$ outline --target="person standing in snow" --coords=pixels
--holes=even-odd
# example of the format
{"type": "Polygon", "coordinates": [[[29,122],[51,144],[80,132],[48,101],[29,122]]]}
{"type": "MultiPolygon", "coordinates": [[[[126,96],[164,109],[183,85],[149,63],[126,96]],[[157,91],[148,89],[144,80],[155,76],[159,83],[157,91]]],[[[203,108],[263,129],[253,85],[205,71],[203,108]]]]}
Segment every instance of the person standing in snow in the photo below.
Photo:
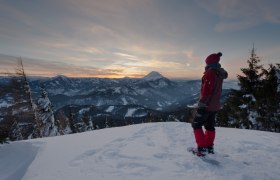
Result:
{"type": "Polygon", "coordinates": [[[220,96],[221,98],[223,80],[227,78],[228,74],[221,66],[219,62],[222,55],[222,53],[217,53],[211,54],[205,59],[206,64],[205,71],[203,76],[199,101],[197,105],[197,111],[192,123],[192,126],[194,130],[194,134],[197,145],[197,149],[195,149],[194,153],[199,156],[204,156],[206,152],[214,154],[215,125],[215,119],[217,111],[220,110],[221,105],[220,104],[220,96]],[[202,126],[205,128],[205,132],[203,131],[202,126]]]}

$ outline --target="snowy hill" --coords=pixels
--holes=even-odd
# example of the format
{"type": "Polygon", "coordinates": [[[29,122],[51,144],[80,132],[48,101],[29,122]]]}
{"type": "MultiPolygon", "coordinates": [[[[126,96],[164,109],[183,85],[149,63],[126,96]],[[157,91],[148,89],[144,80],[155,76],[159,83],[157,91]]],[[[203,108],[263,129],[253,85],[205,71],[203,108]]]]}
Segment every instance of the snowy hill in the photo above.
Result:
{"type": "Polygon", "coordinates": [[[0,146],[0,180],[49,180],[53,179],[70,180],[84,179],[105,180],[158,180],[181,180],[192,179],[235,180],[244,179],[248,180],[255,179],[279,179],[280,175],[280,154],[280,134],[266,132],[224,128],[217,128],[216,150],[216,154],[207,156],[210,162],[194,156],[187,151],[187,147],[191,147],[195,144],[191,126],[186,123],[157,123],[143,124],[123,127],[92,131],[84,133],[48,138],[16,142],[6,145],[0,146]]]}

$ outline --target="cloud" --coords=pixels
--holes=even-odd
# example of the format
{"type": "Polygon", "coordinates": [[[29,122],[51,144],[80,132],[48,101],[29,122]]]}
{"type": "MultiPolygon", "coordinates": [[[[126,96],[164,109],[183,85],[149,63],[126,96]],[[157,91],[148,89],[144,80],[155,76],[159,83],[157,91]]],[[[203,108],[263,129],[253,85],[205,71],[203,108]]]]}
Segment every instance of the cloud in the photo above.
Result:
{"type": "Polygon", "coordinates": [[[182,68],[183,64],[178,62],[166,61],[155,60],[151,60],[151,61],[144,62],[144,64],[148,67],[156,68],[160,69],[165,68],[172,68],[174,71],[174,69],[178,69],[182,68]]]}
{"type": "Polygon", "coordinates": [[[88,47],[83,49],[82,50],[82,51],[87,52],[93,54],[102,54],[103,52],[104,51],[98,48],[92,47],[88,47]]]}
{"type": "Polygon", "coordinates": [[[187,49],[189,50],[184,50],[182,53],[186,55],[188,61],[193,62],[200,60],[202,58],[196,53],[198,52],[196,52],[192,49],[187,49]]]}
{"type": "Polygon", "coordinates": [[[132,67],[140,69],[173,69],[173,70],[183,68],[181,67],[185,65],[179,62],[165,61],[154,59],[150,59],[152,60],[142,60],[138,61],[122,62],[117,62],[116,64],[120,66],[127,67],[132,67]]]}
{"type": "MultiPolygon", "coordinates": [[[[25,13],[24,13],[11,5],[9,5],[5,3],[1,3],[0,9],[1,13],[5,14],[6,18],[9,18],[13,20],[18,21],[22,24],[26,26],[32,26],[34,24],[33,19],[33,18],[25,13]]],[[[0,21],[1,22],[5,21],[5,18],[1,18],[0,21]]]]}
{"type": "Polygon", "coordinates": [[[127,50],[127,51],[131,52],[140,56],[146,57],[148,56],[154,58],[170,57],[174,57],[178,55],[183,53],[176,47],[165,42],[161,42],[163,43],[159,43],[154,46],[146,46],[139,44],[132,44],[126,48],[127,50]]]}
{"type": "Polygon", "coordinates": [[[259,0],[230,0],[226,1],[222,0],[196,0],[196,2],[199,6],[203,8],[209,12],[218,16],[219,17],[219,21],[215,27],[215,30],[220,32],[227,31],[233,31],[247,29],[256,26],[256,25],[265,23],[278,24],[280,23],[280,15],[279,13],[280,1],[274,0],[265,0],[267,1],[259,0]]]}
{"type": "Polygon", "coordinates": [[[116,77],[121,78],[127,76],[127,77],[140,78],[144,76],[148,73],[149,73],[149,71],[141,69],[141,68],[134,66],[126,66],[122,64],[113,64],[103,69],[108,70],[108,69],[113,70],[120,71],[121,73],[114,77],[116,77]]]}
{"type": "MultiPolygon", "coordinates": [[[[47,1],[34,2],[37,0],[29,1],[3,1],[0,7],[0,45],[1,53],[38,59],[34,61],[23,59],[29,63],[33,62],[37,70],[36,74],[43,73],[48,74],[54,69],[53,74],[75,72],[78,76],[87,74],[93,76],[103,76],[105,72],[114,77],[124,75],[138,77],[152,70],[161,70],[174,76],[181,73],[188,78],[188,72],[193,74],[198,73],[199,68],[203,70],[205,57],[214,50],[222,48],[222,52],[230,49],[229,54],[233,51],[232,56],[237,56],[236,46],[241,49],[248,44],[248,38],[258,39],[267,37],[256,33],[251,35],[246,39],[232,39],[240,35],[233,33],[218,37],[209,30],[209,24],[214,22],[213,29],[218,32],[238,31],[257,26],[262,28],[266,25],[275,24],[280,23],[278,9],[280,1],[242,0],[195,0],[197,4],[192,1],[175,1],[143,0],[139,1],[131,0],[87,0],[79,1],[73,0],[47,1]],[[41,66],[43,69],[40,73],[41,66]],[[66,72],[67,68],[70,72],[66,72]]],[[[35,69],[29,68],[30,72],[35,73],[35,69]]],[[[5,67],[1,64],[1,71],[5,67]]],[[[6,62],[5,69],[9,67],[6,62]]],[[[273,37],[274,42],[278,39],[273,37]]]]}
{"type": "Polygon", "coordinates": [[[124,53],[116,52],[118,53],[113,53],[116,55],[126,59],[135,61],[139,60],[136,56],[124,53]]]}
{"type": "MultiPolygon", "coordinates": [[[[98,68],[90,66],[83,66],[73,65],[73,64],[54,61],[43,60],[27,58],[24,57],[22,58],[25,70],[27,75],[32,76],[46,76],[65,75],[71,77],[114,77],[121,76],[123,72],[121,69],[113,69],[107,68],[109,69],[98,68]]],[[[0,59],[1,65],[0,70],[0,74],[14,73],[15,68],[16,68],[19,57],[17,57],[6,55],[0,54],[0,59]]]]}
{"type": "Polygon", "coordinates": [[[257,22],[247,21],[240,21],[232,22],[228,22],[222,21],[224,22],[219,22],[214,29],[218,32],[233,31],[235,31],[247,29],[252,27],[258,24],[257,22]]]}
{"type": "Polygon", "coordinates": [[[55,49],[59,48],[60,49],[72,47],[72,44],[68,42],[50,41],[52,40],[46,39],[45,40],[39,41],[37,43],[44,47],[51,48],[57,48],[55,49]]]}
{"type": "Polygon", "coordinates": [[[169,46],[164,46],[160,49],[148,48],[150,49],[137,45],[128,48],[126,52],[130,52],[137,55],[133,55],[126,53],[115,53],[123,58],[112,64],[128,68],[136,67],[137,69],[141,69],[146,71],[151,70],[176,71],[186,69],[191,69],[193,70],[202,67],[200,66],[205,64],[201,60],[201,56],[196,53],[193,48],[186,50],[179,50],[175,47],[169,46]],[[125,61],[124,58],[129,59],[133,61],[125,61]]]}

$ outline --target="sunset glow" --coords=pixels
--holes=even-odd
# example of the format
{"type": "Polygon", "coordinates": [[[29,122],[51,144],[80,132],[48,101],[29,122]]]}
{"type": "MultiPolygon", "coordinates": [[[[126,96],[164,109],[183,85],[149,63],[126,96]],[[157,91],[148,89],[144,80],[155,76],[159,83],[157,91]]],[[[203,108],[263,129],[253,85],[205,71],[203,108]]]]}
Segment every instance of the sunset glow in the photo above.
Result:
{"type": "Polygon", "coordinates": [[[235,79],[241,68],[245,66],[251,47],[255,44],[257,54],[262,60],[262,64],[279,63],[280,57],[280,16],[279,12],[280,2],[272,0],[263,1],[239,0],[231,1],[209,0],[174,1],[158,0],[143,0],[139,1],[131,0],[84,0],[80,1],[70,0],[46,1],[38,0],[22,1],[12,0],[1,2],[0,11],[0,64],[0,74],[12,72],[18,58],[22,57],[28,75],[49,76],[63,75],[73,77],[99,77],[103,78],[142,77],[152,71],[157,71],[169,78],[197,79],[202,76],[205,64],[204,60],[210,53],[223,52],[221,62],[222,66],[228,70],[231,79],[235,79]]]}

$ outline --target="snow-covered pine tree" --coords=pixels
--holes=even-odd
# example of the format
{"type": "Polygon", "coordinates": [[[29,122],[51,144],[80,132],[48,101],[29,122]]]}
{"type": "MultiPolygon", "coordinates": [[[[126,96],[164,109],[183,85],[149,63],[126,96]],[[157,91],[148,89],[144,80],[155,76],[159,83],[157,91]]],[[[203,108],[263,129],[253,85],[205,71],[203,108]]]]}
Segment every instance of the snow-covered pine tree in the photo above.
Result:
{"type": "Polygon", "coordinates": [[[55,118],[56,119],[55,123],[58,128],[59,135],[61,135],[70,134],[72,131],[70,127],[70,124],[69,119],[65,114],[63,110],[61,110],[57,112],[55,118]]]}
{"type": "Polygon", "coordinates": [[[0,144],[2,144],[6,142],[7,142],[8,132],[6,128],[3,124],[0,124],[0,144]]]}
{"type": "Polygon", "coordinates": [[[0,126],[0,144],[6,143],[7,141],[7,135],[6,137],[7,132],[6,134],[1,128],[0,126]]]}
{"type": "Polygon", "coordinates": [[[54,136],[58,135],[58,128],[55,124],[54,113],[53,115],[52,105],[48,97],[48,94],[44,87],[41,87],[41,96],[38,100],[37,105],[37,110],[39,122],[41,124],[40,127],[40,135],[41,133],[43,137],[54,136]]]}
{"type": "Polygon", "coordinates": [[[246,118],[248,115],[246,109],[244,112],[244,107],[240,108],[240,105],[243,104],[242,99],[243,94],[240,91],[232,89],[227,100],[224,104],[222,109],[218,112],[216,120],[216,125],[218,126],[227,127],[231,127],[240,128],[240,122],[243,122],[243,128],[245,124],[246,127],[248,123],[246,123],[246,118]]]}
{"type": "Polygon", "coordinates": [[[250,59],[247,61],[249,66],[248,68],[242,68],[243,76],[238,75],[240,90],[231,90],[230,94],[223,107],[221,111],[218,113],[216,121],[218,126],[222,126],[242,128],[262,130],[280,132],[280,90],[279,86],[280,80],[280,65],[274,65],[270,64],[268,69],[266,69],[261,65],[259,65],[260,59],[256,55],[254,48],[252,48],[250,59]]]}
{"type": "Polygon", "coordinates": [[[252,128],[257,128],[257,120],[258,116],[257,109],[258,109],[256,100],[259,99],[262,86],[262,78],[263,74],[261,73],[262,65],[259,65],[260,59],[255,52],[254,46],[251,51],[249,60],[247,60],[248,66],[249,67],[240,69],[244,75],[238,75],[237,77],[239,81],[240,90],[232,90],[227,100],[224,105],[223,109],[218,113],[217,118],[217,124],[226,125],[226,124],[232,127],[251,129],[252,128]]]}
{"type": "Polygon", "coordinates": [[[261,129],[269,131],[275,131],[275,132],[280,130],[280,113],[279,115],[280,109],[280,100],[279,81],[279,77],[280,73],[279,64],[278,67],[272,64],[269,64],[269,68],[267,69],[263,69],[264,78],[262,82],[262,87],[260,97],[257,104],[258,108],[257,112],[261,115],[258,117],[258,122],[260,125],[261,129]]]}
{"type": "Polygon", "coordinates": [[[83,125],[83,129],[82,127],[83,130],[81,131],[88,131],[93,130],[93,124],[91,119],[87,113],[88,112],[84,112],[82,116],[82,119],[84,124],[83,125]]]}
{"type": "Polygon", "coordinates": [[[258,102],[257,102],[262,96],[261,92],[262,86],[262,81],[263,73],[260,71],[263,69],[263,65],[260,65],[260,58],[256,55],[254,46],[251,51],[250,57],[248,61],[247,60],[248,66],[247,68],[242,68],[241,70],[244,75],[238,75],[237,77],[239,81],[239,84],[242,96],[241,102],[243,102],[244,103],[238,106],[243,110],[240,111],[247,111],[243,113],[247,113],[247,117],[243,117],[242,119],[244,120],[241,125],[244,124],[246,129],[247,128],[254,128],[258,129],[259,127],[257,126],[258,122],[257,123],[259,113],[257,113],[258,107],[258,102]]]}
{"type": "Polygon", "coordinates": [[[14,121],[13,126],[12,124],[12,129],[10,133],[10,137],[15,138],[10,140],[23,140],[22,129],[22,127],[20,127],[17,121],[14,121]]]}
{"type": "Polygon", "coordinates": [[[77,133],[78,131],[76,127],[76,124],[74,118],[74,113],[70,112],[69,120],[70,130],[71,128],[71,133],[77,133]]]}
{"type": "Polygon", "coordinates": [[[38,120],[33,101],[31,94],[31,91],[24,68],[22,59],[20,58],[17,66],[15,75],[12,76],[11,84],[9,86],[10,91],[14,101],[14,105],[12,107],[12,115],[14,116],[13,121],[13,125],[10,130],[10,139],[12,140],[16,140],[32,138],[40,137],[38,120]],[[15,132],[20,132],[22,138],[13,136],[20,133],[13,133],[15,132]]]}
{"type": "Polygon", "coordinates": [[[15,116],[13,114],[13,109],[11,108],[7,108],[7,111],[5,115],[3,120],[1,121],[0,126],[0,135],[2,140],[0,140],[1,141],[0,143],[6,142],[8,140],[18,140],[22,139],[22,135],[18,137],[15,136],[15,139],[10,139],[11,135],[11,130],[14,124],[15,122],[16,124],[15,116]]]}
{"type": "Polygon", "coordinates": [[[100,129],[100,128],[96,120],[97,119],[93,120],[92,119],[93,130],[95,130],[100,129]]]}
{"type": "Polygon", "coordinates": [[[105,124],[105,128],[109,128],[110,127],[109,124],[108,118],[106,114],[105,117],[106,115],[105,124]]]}
{"type": "Polygon", "coordinates": [[[263,65],[260,65],[260,58],[256,55],[254,47],[253,47],[251,51],[250,57],[248,61],[247,59],[248,67],[246,68],[241,68],[241,70],[244,75],[239,75],[237,76],[241,90],[242,91],[246,93],[250,93],[255,97],[256,97],[260,94],[258,93],[261,87],[261,80],[263,75],[261,72],[262,68],[263,70],[263,65]]]}
{"type": "MultiPolygon", "coordinates": [[[[11,108],[7,108],[6,113],[3,118],[3,119],[0,120],[0,144],[6,143],[9,136],[9,131],[11,128],[13,120],[12,111],[11,113],[11,108]]],[[[8,94],[9,88],[6,86],[0,86],[0,97],[5,95],[8,94]]]]}

